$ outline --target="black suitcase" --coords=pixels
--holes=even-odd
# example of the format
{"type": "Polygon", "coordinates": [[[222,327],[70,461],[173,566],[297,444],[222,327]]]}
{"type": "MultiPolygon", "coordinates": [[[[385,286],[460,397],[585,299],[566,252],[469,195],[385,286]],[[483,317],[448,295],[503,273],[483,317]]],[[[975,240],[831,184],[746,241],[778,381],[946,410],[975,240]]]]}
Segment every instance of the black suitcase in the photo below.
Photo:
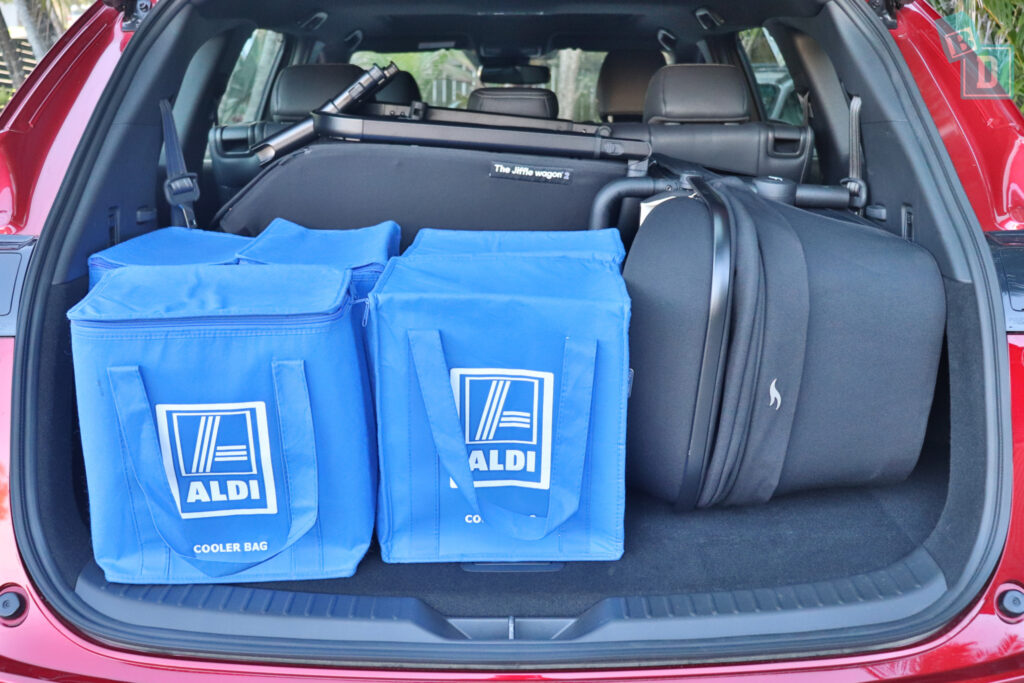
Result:
{"type": "Polygon", "coordinates": [[[642,224],[626,260],[624,275],[632,298],[631,357],[635,375],[629,410],[627,474],[632,485],[685,508],[764,502],[774,496],[805,489],[893,482],[908,477],[920,453],[933,394],[945,323],[944,289],[936,263],[926,250],[850,215],[808,211],[761,197],[740,179],[690,176],[693,189],[661,197],[642,224]]]}

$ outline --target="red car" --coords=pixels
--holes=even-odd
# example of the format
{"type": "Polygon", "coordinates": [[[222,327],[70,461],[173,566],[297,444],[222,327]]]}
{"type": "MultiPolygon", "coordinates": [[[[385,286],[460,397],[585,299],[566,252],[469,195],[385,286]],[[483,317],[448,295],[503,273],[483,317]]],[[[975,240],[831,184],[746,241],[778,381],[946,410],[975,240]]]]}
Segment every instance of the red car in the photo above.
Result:
{"type": "MultiPolygon", "coordinates": [[[[922,0],[691,0],[424,1],[244,0],[106,0],[94,4],[52,49],[0,116],[0,392],[9,397],[0,416],[0,515],[0,669],[5,680],[220,680],[236,677],[354,680],[861,680],[998,681],[1024,679],[1024,508],[1012,492],[1024,486],[1024,243],[1014,232],[1024,227],[1024,121],[997,77],[999,46],[976,46],[966,26],[942,18],[922,0]],[[624,559],[504,573],[450,565],[384,565],[373,548],[353,578],[251,585],[131,585],[108,583],[93,559],[66,311],[85,294],[88,254],[173,221],[165,197],[159,100],[171,99],[184,153],[201,189],[194,213],[199,226],[215,227],[233,198],[260,170],[253,146],[294,124],[339,89],[329,75],[392,60],[407,74],[378,95],[367,121],[382,122],[468,108],[493,115],[504,144],[518,144],[510,116],[538,116],[564,131],[645,126],[643,99],[652,71],[669,62],[727,64],[743,73],[749,90],[749,119],[777,137],[728,151],[697,139],[684,160],[738,176],[795,176],[798,182],[838,187],[850,174],[851,131],[863,141],[864,219],[929,249],[942,269],[948,312],[944,350],[923,450],[912,474],[899,484],[804,492],[759,505],[678,513],[631,494],[627,500],[624,559]],[[503,100],[474,91],[480,82],[550,86],[503,100]],[[304,73],[287,89],[278,73],[304,73]],[[852,115],[849,103],[859,97],[864,112],[852,115]]],[[[410,189],[399,184],[349,202],[370,201],[380,220],[388,218],[388,197],[410,189]]],[[[330,179],[310,178],[310,194],[293,200],[312,206],[330,194],[330,179]]],[[[453,213],[466,198],[456,185],[430,201],[453,213]]],[[[678,96],[713,102],[713,89],[678,96]]]]}

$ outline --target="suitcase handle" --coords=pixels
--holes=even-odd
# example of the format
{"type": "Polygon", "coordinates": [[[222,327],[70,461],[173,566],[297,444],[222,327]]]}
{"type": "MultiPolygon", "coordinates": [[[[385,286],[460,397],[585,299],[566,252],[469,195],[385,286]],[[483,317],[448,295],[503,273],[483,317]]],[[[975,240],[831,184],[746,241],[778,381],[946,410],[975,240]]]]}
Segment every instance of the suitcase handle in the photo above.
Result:
{"type": "Polygon", "coordinates": [[[546,515],[529,515],[512,511],[498,505],[486,496],[478,496],[469,464],[468,453],[452,389],[439,330],[409,330],[408,335],[413,361],[434,442],[440,461],[476,514],[493,527],[513,537],[523,540],[538,540],[545,537],[575,514],[579,507],[582,490],[584,465],[587,452],[597,346],[597,341],[566,338],[560,382],[558,419],[553,436],[548,510],[546,515]],[[570,399],[588,406],[584,414],[565,409],[570,399]]]}
{"type": "Polygon", "coordinates": [[[310,530],[316,521],[318,512],[317,465],[311,406],[303,361],[273,361],[272,368],[278,415],[287,414],[292,419],[280,419],[281,455],[280,480],[286,485],[275,490],[276,514],[214,516],[184,519],[169,484],[173,466],[164,462],[151,404],[139,366],[109,367],[107,371],[128,463],[144,495],[156,530],[168,547],[199,570],[213,577],[230,575],[261,563],[285,550],[310,530]],[[195,551],[204,544],[216,544],[218,552],[195,551]],[[240,545],[239,553],[223,546],[236,541],[240,545]],[[246,542],[255,543],[258,549],[241,552],[246,542]]]}

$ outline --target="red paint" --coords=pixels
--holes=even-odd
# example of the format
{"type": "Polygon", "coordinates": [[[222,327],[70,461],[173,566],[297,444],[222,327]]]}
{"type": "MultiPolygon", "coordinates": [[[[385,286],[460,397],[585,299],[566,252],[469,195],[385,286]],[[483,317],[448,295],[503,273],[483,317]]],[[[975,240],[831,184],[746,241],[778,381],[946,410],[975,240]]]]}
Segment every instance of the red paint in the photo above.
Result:
{"type": "MultiPolygon", "coordinates": [[[[973,208],[984,230],[1015,230],[1024,228],[1024,118],[1009,99],[964,99],[961,95],[961,72],[959,64],[949,62],[942,49],[936,22],[941,16],[923,0],[916,0],[899,12],[899,26],[892,34],[916,82],[940,133],[973,208]]],[[[1024,74],[1016,74],[1016,78],[1024,78],[1024,74]]]]}
{"type": "Polygon", "coordinates": [[[74,152],[95,106],[121,53],[122,32],[114,10],[96,2],[58,42],[43,59],[0,116],[0,234],[19,232],[30,234],[40,233],[74,152]]]}
{"type": "MultiPolygon", "coordinates": [[[[887,652],[812,660],[633,671],[479,674],[353,671],[186,660],[119,651],[93,642],[70,629],[49,610],[34,589],[19,559],[10,518],[8,480],[13,339],[0,338],[0,585],[15,584],[24,588],[30,603],[22,624],[0,630],[0,671],[4,680],[69,679],[81,680],[216,681],[247,674],[264,680],[435,681],[628,681],[713,680],[864,681],[893,678],[924,681],[1024,681],[1024,624],[1004,621],[994,605],[1005,586],[1024,581],[1024,497],[1015,498],[1006,549],[986,592],[951,626],[924,642],[887,652]]],[[[56,46],[0,118],[0,229],[38,234],[87,120],[126,40],[112,11],[96,4],[56,46]]],[[[960,99],[959,69],[945,60],[932,21],[938,16],[919,1],[900,12],[900,26],[893,34],[919,85],[984,229],[1016,229],[1024,226],[1024,163],[1019,152],[1024,141],[1024,120],[1007,102],[960,99]]],[[[1015,462],[1024,464],[1024,335],[1010,335],[1009,339],[1015,462]]],[[[1015,490],[1024,490],[1024,465],[1019,465],[1013,479],[1015,490]]]]}

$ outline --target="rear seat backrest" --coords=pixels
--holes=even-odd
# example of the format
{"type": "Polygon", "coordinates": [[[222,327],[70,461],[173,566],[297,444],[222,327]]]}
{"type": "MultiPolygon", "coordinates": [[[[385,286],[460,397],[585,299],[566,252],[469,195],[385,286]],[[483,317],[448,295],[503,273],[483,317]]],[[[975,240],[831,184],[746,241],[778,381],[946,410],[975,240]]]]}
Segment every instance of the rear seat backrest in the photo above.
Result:
{"type": "Polygon", "coordinates": [[[612,50],[605,56],[597,80],[596,95],[599,115],[602,121],[617,122],[641,122],[644,109],[644,103],[649,81],[658,70],[665,65],[665,56],[659,50],[612,50]]]}
{"type": "Polygon", "coordinates": [[[722,64],[677,64],[662,67],[651,77],[645,94],[643,116],[645,122],[654,124],[665,123],[737,123],[750,121],[750,104],[747,84],[741,72],[735,66],[722,64]]]}
{"type": "Polygon", "coordinates": [[[294,122],[302,119],[353,83],[365,73],[363,69],[355,65],[344,63],[306,64],[288,66],[279,73],[271,94],[270,105],[270,114],[273,121],[280,122],[294,122]]]}
{"type": "Polygon", "coordinates": [[[475,89],[470,93],[467,104],[467,109],[472,111],[550,119],[557,119],[559,106],[556,94],[549,89],[525,87],[488,87],[475,89]]]}
{"type": "Polygon", "coordinates": [[[618,136],[649,141],[655,154],[699,164],[717,171],[755,176],[774,175],[800,182],[809,168],[813,146],[813,133],[809,127],[750,120],[752,106],[748,84],[742,72],[730,64],[679,64],[662,67],[652,78],[645,97],[644,124],[613,124],[613,133],[618,136]]]}
{"type": "Polygon", "coordinates": [[[408,72],[400,71],[392,77],[390,82],[376,93],[373,98],[374,102],[406,106],[413,102],[422,100],[421,92],[415,78],[408,72]]]}
{"type": "Polygon", "coordinates": [[[285,67],[278,75],[271,92],[269,107],[270,120],[214,127],[210,130],[209,143],[213,171],[221,203],[225,201],[257,175],[260,168],[250,149],[260,142],[300,120],[353,83],[364,73],[364,69],[351,64],[338,63],[334,64],[304,64],[285,67]]]}

